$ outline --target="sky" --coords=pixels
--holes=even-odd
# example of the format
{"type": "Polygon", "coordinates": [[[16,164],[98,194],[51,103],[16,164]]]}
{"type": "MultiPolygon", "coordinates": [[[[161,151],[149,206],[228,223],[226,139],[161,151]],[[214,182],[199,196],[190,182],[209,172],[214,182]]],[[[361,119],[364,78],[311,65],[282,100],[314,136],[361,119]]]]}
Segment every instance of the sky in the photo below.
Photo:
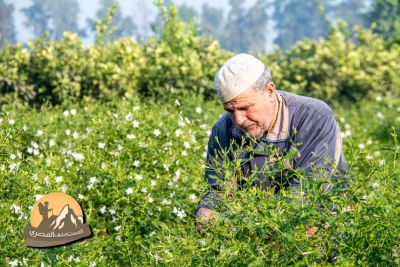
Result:
{"type": "MultiPolygon", "coordinates": [[[[34,37],[30,30],[26,28],[22,22],[26,19],[21,11],[21,8],[28,7],[32,4],[32,0],[5,0],[6,3],[12,3],[14,6],[14,20],[17,32],[17,42],[26,42],[34,37]]],[[[135,14],[136,5],[146,5],[149,9],[149,15],[154,17],[157,13],[157,7],[153,4],[153,0],[118,0],[122,12],[124,16],[134,16],[136,22],[141,23],[140,15],[144,14],[135,14]]],[[[94,18],[95,14],[99,7],[99,0],[78,0],[81,11],[79,15],[79,23],[80,27],[86,27],[86,17],[94,18]]],[[[211,6],[222,8],[226,7],[226,13],[229,8],[229,0],[172,0],[177,5],[185,4],[196,8],[200,13],[201,7],[204,3],[206,3],[211,6]]],[[[88,38],[82,40],[87,44],[93,42],[93,34],[89,34],[88,38]]],[[[244,0],[244,6],[247,7],[255,3],[255,0],[244,0]]]]}

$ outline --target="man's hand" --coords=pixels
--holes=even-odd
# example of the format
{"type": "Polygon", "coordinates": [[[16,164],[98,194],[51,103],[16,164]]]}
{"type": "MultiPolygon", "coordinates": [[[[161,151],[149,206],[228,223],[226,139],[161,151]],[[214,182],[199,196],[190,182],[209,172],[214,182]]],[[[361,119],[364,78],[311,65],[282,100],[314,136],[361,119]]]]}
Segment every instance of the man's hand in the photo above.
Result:
{"type": "Polygon", "coordinates": [[[201,233],[204,225],[205,224],[209,221],[214,218],[216,214],[213,210],[205,208],[199,208],[196,213],[197,220],[196,223],[196,228],[199,233],[201,233]]]}

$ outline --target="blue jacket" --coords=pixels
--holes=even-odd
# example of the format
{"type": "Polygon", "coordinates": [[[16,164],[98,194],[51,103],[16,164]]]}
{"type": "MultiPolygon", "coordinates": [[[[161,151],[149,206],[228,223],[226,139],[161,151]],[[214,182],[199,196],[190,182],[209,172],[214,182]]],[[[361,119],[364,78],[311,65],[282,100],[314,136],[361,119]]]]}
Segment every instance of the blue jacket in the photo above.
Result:
{"type": "Polygon", "coordinates": [[[259,140],[249,140],[226,113],[214,124],[209,140],[207,158],[207,167],[205,171],[205,178],[210,190],[204,194],[198,204],[198,208],[202,207],[212,209],[219,203],[218,191],[226,174],[222,169],[227,162],[240,162],[240,175],[247,177],[255,173],[259,176],[254,181],[254,185],[264,189],[271,186],[278,190],[283,184],[297,189],[300,185],[295,176],[287,178],[287,172],[282,172],[282,168],[276,168],[276,159],[273,155],[282,156],[293,150],[296,157],[284,161],[285,170],[289,171],[299,168],[305,171],[306,176],[316,176],[316,168],[323,170],[325,174],[334,179],[338,179],[344,174],[348,173],[348,167],[342,151],[342,143],[341,134],[333,113],[329,106],[322,101],[317,99],[298,95],[282,91],[277,91],[279,103],[278,116],[276,123],[266,137],[259,140]],[[241,145],[248,148],[238,155],[234,151],[241,145]]]}

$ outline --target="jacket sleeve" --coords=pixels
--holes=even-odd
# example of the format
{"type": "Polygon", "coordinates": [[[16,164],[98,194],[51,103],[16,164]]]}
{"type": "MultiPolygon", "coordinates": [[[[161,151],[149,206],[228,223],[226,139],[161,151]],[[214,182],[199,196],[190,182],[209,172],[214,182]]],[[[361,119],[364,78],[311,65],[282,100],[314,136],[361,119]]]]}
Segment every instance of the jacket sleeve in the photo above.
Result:
{"type": "MultiPolygon", "coordinates": [[[[342,150],[342,141],[340,131],[334,116],[331,112],[322,116],[307,115],[303,120],[298,130],[294,129],[294,144],[293,144],[298,151],[295,167],[298,168],[303,169],[308,177],[313,177],[325,175],[333,179],[338,179],[348,172],[347,165],[342,150]]],[[[291,186],[295,188],[299,188],[299,182],[293,177],[290,182],[291,186]]]]}
{"type": "Polygon", "coordinates": [[[220,202],[220,197],[218,192],[220,188],[219,184],[223,179],[224,175],[223,175],[221,166],[222,164],[222,158],[220,153],[226,148],[228,138],[226,133],[219,133],[218,127],[214,127],[211,134],[209,139],[207,152],[206,167],[205,171],[204,178],[207,183],[207,189],[204,193],[197,206],[197,209],[201,208],[214,209],[220,202]]]}

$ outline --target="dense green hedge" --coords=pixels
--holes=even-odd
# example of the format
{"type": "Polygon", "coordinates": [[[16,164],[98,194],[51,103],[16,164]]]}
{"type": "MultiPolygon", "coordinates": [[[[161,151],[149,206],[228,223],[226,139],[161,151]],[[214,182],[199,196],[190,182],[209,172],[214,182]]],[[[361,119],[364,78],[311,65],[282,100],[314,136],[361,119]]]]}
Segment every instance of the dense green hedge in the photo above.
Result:
{"type": "MultiPolygon", "coordinates": [[[[20,44],[6,47],[0,51],[0,91],[3,103],[19,98],[32,104],[40,105],[44,102],[59,104],[68,98],[111,100],[117,98],[138,96],[164,98],[172,94],[193,93],[208,100],[216,96],[213,89],[213,78],[220,65],[233,54],[220,48],[218,43],[209,38],[198,36],[194,27],[184,24],[173,6],[168,10],[160,5],[163,16],[164,28],[160,34],[152,36],[145,42],[139,42],[132,38],[122,38],[114,42],[105,42],[112,13],[112,9],[103,23],[97,25],[97,37],[95,45],[85,46],[75,33],[66,33],[61,41],[47,40],[45,36],[31,41],[27,48],[20,44]]],[[[357,101],[363,98],[374,98],[378,95],[386,94],[399,95],[400,78],[396,75],[400,70],[399,56],[400,48],[398,44],[389,44],[369,30],[357,29],[357,43],[351,41],[344,24],[332,29],[328,38],[316,41],[306,40],[300,42],[284,53],[278,47],[274,52],[256,55],[271,67],[274,79],[279,89],[320,98],[330,103],[348,101],[357,101]]]]}

